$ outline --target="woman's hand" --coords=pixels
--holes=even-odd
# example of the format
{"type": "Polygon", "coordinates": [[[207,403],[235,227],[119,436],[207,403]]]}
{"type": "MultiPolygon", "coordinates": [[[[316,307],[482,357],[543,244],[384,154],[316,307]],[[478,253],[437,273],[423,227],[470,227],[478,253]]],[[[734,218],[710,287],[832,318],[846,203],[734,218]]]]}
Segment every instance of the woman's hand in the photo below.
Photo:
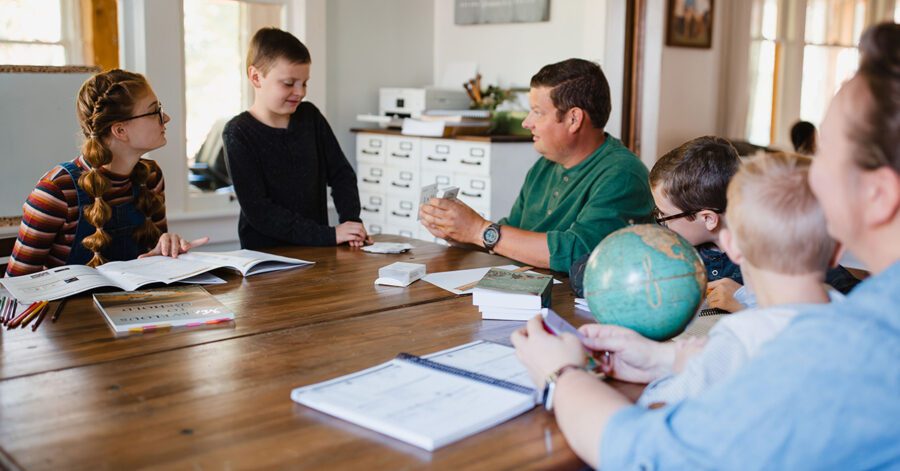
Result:
{"type": "Polygon", "coordinates": [[[587,359],[587,353],[575,336],[567,333],[557,336],[549,333],[544,329],[542,317],[538,315],[527,322],[526,327],[513,332],[511,340],[516,349],[516,355],[528,370],[531,378],[540,392],[547,376],[562,367],[568,365],[583,366],[587,359]]]}
{"type": "Polygon", "coordinates": [[[143,258],[153,256],[169,256],[176,259],[178,255],[185,253],[194,248],[204,245],[209,241],[209,237],[200,238],[189,242],[181,238],[178,234],[170,233],[163,233],[160,237],[156,246],[153,250],[139,256],[138,258],[143,258]]]}
{"type": "Polygon", "coordinates": [[[675,350],[672,343],[661,343],[646,338],[631,329],[613,325],[589,324],[581,326],[579,330],[586,337],[585,346],[596,352],[609,352],[608,356],[601,357],[600,370],[607,375],[620,380],[637,383],[647,383],[671,373],[675,359],[675,350]]]}

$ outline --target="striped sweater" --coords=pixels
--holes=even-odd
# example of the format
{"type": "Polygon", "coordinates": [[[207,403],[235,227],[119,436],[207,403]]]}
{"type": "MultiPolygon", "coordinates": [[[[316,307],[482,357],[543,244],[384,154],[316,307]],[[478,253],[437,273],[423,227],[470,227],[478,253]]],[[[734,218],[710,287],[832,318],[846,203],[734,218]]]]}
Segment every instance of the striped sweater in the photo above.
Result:
{"type": "MultiPolygon", "coordinates": [[[[79,216],[77,191],[73,179],[61,166],[55,166],[40,179],[23,206],[23,217],[6,272],[6,276],[19,276],[66,264],[75,237],[79,216]]],[[[118,175],[103,169],[110,181],[110,188],[104,198],[112,207],[133,201],[132,183],[128,176],[118,175]]],[[[164,197],[164,182],[161,170],[155,161],[144,160],[150,164],[151,171],[147,181],[148,188],[164,197]]],[[[151,218],[162,233],[167,232],[165,207],[151,218]]],[[[72,161],[86,172],[91,166],[80,156],[72,161]]]]}

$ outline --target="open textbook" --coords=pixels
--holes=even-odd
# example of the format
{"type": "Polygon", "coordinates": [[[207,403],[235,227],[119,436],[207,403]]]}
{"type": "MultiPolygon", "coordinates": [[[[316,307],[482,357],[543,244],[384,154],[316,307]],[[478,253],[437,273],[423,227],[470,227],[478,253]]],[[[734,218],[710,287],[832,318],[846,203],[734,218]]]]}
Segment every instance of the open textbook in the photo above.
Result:
{"type": "Polygon", "coordinates": [[[20,302],[26,303],[64,298],[85,291],[101,287],[116,287],[126,291],[132,291],[149,284],[160,283],[188,282],[195,277],[217,268],[230,268],[246,276],[277,270],[287,269],[312,264],[312,262],[249,250],[239,250],[228,252],[189,252],[176,258],[157,256],[121,262],[110,262],[95,268],[82,265],[67,265],[28,275],[0,279],[0,283],[20,302]]]}
{"type": "Polygon", "coordinates": [[[534,408],[537,396],[526,369],[517,359],[513,348],[491,342],[477,341],[423,357],[401,354],[387,363],[321,383],[295,389],[290,393],[293,400],[303,405],[431,451],[504,422],[534,408]]]}

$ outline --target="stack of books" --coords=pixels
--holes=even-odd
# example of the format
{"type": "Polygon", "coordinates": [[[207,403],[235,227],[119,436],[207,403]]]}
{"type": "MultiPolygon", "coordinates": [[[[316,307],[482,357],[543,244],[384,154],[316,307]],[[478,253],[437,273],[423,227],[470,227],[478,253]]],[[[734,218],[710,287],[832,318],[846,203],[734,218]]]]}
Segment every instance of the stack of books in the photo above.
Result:
{"type": "Polygon", "coordinates": [[[533,273],[511,271],[498,268],[491,268],[487,273],[477,284],[473,290],[473,304],[477,306],[482,314],[483,319],[527,321],[536,315],[541,314],[541,309],[550,307],[551,300],[552,276],[533,273]]]}

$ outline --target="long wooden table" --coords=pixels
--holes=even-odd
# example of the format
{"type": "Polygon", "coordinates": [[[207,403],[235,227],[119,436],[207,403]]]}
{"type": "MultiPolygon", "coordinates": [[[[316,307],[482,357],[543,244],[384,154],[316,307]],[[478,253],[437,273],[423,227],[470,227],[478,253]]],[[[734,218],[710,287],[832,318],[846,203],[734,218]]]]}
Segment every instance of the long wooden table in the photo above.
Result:
{"type": "MultiPolygon", "coordinates": [[[[146,468],[208,469],[279,468],[493,468],[530,467],[567,469],[584,466],[567,446],[551,415],[538,408],[488,431],[430,453],[293,403],[288,395],[293,388],[329,379],[387,361],[401,351],[422,355],[482,338],[508,344],[508,335],[522,323],[482,320],[470,297],[459,297],[421,281],[406,288],[374,287],[378,267],[400,260],[427,264],[429,272],[508,264],[509,259],[411,240],[415,247],[410,254],[376,255],[349,248],[284,248],[273,252],[317,262],[313,267],[241,278],[224,272],[228,284],[207,287],[209,291],[238,314],[233,327],[156,333],[115,339],[86,294],[69,300],[59,323],[46,323],[36,332],[25,330],[3,331],[0,341],[0,467],[31,469],[123,469],[146,468]]],[[[553,307],[576,325],[588,321],[574,312],[572,295],[566,282],[553,288],[553,307]]],[[[642,387],[620,383],[616,387],[635,398],[642,387]]]]}

